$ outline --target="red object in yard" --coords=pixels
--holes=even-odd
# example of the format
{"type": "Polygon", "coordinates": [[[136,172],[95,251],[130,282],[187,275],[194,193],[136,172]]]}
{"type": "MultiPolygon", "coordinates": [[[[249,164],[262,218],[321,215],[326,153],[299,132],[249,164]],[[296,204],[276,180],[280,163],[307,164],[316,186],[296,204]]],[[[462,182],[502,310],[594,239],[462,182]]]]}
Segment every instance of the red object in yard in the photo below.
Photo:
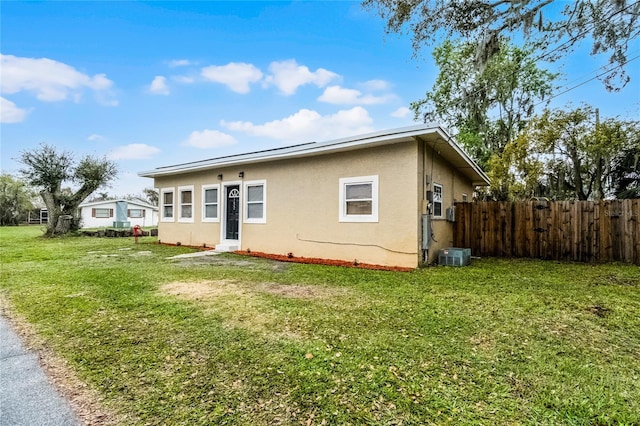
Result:
{"type": "Polygon", "coordinates": [[[141,236],[142,234],[142,229],[139,225],[135,225],[133,228],[133,233],[136,245],[138,242],[138,236],[141,236]]]}

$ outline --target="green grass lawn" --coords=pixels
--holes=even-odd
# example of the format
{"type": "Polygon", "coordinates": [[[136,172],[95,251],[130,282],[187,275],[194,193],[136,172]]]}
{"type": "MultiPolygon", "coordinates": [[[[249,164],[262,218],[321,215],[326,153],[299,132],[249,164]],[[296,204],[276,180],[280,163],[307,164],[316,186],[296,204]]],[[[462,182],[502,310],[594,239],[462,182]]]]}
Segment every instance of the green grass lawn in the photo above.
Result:
{"type": "Polygon", "coordinates": [[[145,237],[136,246],[131,238],[116,239],[75,237],[45,240],[38,227],[0,228],[1,269],[0,294],[17,314],[25,318],[53,351],[68,362],[82,379],[101,393],[108,408],[129,418],[125,424],[244,424],[248,425],[273,424],[549,424],[574,425],[640,424],[640,267],[620,264],[594,265],[528,260],[483,259],[463,268],[437,267],[404,273],[285,263],[232,255],[176,260],[166,258],[192,249],[157,245],[155,238],[145,237]]]}

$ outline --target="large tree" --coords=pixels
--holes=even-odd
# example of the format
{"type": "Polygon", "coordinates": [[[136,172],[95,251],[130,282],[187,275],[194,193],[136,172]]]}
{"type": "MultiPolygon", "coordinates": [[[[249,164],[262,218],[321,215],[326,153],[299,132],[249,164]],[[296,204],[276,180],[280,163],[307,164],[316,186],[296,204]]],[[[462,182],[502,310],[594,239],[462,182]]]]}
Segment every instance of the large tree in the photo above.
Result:
{"type": "Polygon", "coordinates": [[[71,153],[56,150],[53,146],[42,144],[38,148],[23,152],[20,159],[24,166],[20,171],[27,182],[38,190],[48,210],[49,220],[46,232],[47,236],[61,235],[77,228],[79,224],[78,213],[78,205],[96,190],[108,184],[117,174],[116,164],[104,158],[97,158],[86,156],[76,162],[71,153]],[[63,183],[69,183],[78,187],[74,191],[66,191],[62,188],[63,183]]]}
{"type": "Polygon", "coordinates": [[[150,204],[154,206],[158,206],[159,198],[159,191],[153,188],[145,188],[144,190],[143,188],[143,193],[149,203],[150,204]]]}
{"type": "Polygon", "coordinates": [[[0,226],[11,225],[17,225],[25,220],[29,211],[33,208],[33,191],[22,181],[9,174],[0,174],[0,226]]]}
{"type": "Polygon", "coordinates": [[[638,183],[638,163],[636,159],[640,154],[640,127],[638,121],[626,121],[615,118],[599,119],[597,111],[592,107],[587,105],[569,110],[546,110],[532,121],[527,130],[513,143],[523,148],[527,158],[523,164],[542,164],[542,169],[536,169],[538,183],[536,187],[530,182],[528,190],[536,195],[557,199],[572,198],[582,200],[593,199],[597,200],[612,196],[621,196],[629,189],[635,188],[638,183]]]}
{"type": "Polygon", "coordinates": [[[630,144],[631,146],[622,150],[616,157],[611,164],[612,174],[613,191],[616,198],[640,198],[640,126],[635,126],[636,138],[635,143],[630,144]]]}
{"type": "Polygon", "coordinates": [[[434,49],[433,55],[440,72],[432,89],[426,93],[425,99],[410,104],[416,117],[425,121],[435,121],[442,122],[457,133],[457,139],[483,168],[487,167],[488,160],[494,154],[501,154],[505,146],[522,130],[533,113],[535,105],[551,95],[556,75],[540,68],[533,56],[534,49],[530,46],[522,48],[509,44],[506,39],[502,42],[500,52],[488,61],[487,65],[480,70],[471,65],[475,48],[472,42],[455,42],[447,40],[434,49]]]}
{"type": "Polygon", "coordinates": [[[608,54],[612,72],[605,75],[604,82],[608,90],[625,85],[629,78],[623,70],[629,59],[627,55],[629,42],[640,35],[640,2],[636,0],[583,0],[563,2],[554,2],[550,0],[363,0],[363,6],[376,10],[386,21],[387,32],[402,32],[407,25],[412,33],[414,53],[426,45],[432,45],[439,40],[460,38],[475,41],[474,62],[479,69],[483,68],[492,57],[500,51],[501,39],[506,36],[515,41],[517,37],[540,43],[539,57],[548,60],[554,60],[564,55],[582,40],[592,40],[592,54],[608,54]]]}

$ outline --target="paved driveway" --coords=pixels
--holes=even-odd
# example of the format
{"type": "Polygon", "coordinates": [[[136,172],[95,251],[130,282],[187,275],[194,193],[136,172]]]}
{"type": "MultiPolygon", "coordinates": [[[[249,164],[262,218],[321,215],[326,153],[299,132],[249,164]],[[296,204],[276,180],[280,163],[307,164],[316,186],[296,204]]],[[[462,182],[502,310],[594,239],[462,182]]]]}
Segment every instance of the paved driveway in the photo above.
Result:
{"type": "Polygon", "coordinates": [[[5,318],[0,315],[0,426],[75,426],[80,424],[73,414],[69,405],[54,388],[49,382],[38,362],[38,358],[36,354],[26,351],[22,343],[5,318]]]}

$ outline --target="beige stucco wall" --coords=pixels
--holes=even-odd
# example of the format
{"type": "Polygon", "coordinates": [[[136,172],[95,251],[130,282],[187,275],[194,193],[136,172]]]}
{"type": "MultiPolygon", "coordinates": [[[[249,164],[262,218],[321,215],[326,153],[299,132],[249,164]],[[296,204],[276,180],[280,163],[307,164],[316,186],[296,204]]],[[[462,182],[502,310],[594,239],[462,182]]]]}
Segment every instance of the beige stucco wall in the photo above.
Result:
{"type": "Polygon", "coordinates": [[[238,172],[244,171],[243,181],[266,180],[266,224],[241,223],[240,233],[241,249],[278,254],[292,253],[296,256],[325,258],[397,266],[416,267],[419,257],[419,241],[418,202],[416,188],[419,177],[418,168],[418,144],[413,142],[312,157],[276,161],[230,168],[155,178],[155,188],[163,188],[194,184],[194,223],[159,222],[159,239],[163,242],[197,246],[218,244],[221,240],[220,223],[205,223],[201,221],[202,185],[239,181],[238,172]],[[377,223],[339,223],[339,178],[377,175],[379,180],[379,219],[377,223]],[[223,175],[222,181],[218,180],[218,173],[223,175]]]}
{"type": "Polygon", "coordinates": [[[438,249],[453,245],[452,224],[446,221],[445,210],[465,194],[471,199],[473,190],[471,182],[421,140],[353,151],[286,160],[282,160],[155,178],[155,188],[175,188],[176,218],[174,222],[159,222],[159,238],[161,242],[194,246],[212,246],[221,243],[221,222],[209,223],[202,222],[202,185],[220,184],[220,217],[222,222],[224,203],[224,183],[266,180],[266,223],[244,223],[242,210],[240,214],[240,249],[270,253],[343,260],[394,266],[416,267],[423,257],[421,216],[426,212],[426,191],[432,189],[432,183],[443,185],[443,217],[431,219],[434,239],[427,254],[429,263],[437,260],[438,249]],[[379,217],[376,223],[347,223],[339,221],[339,178],[377,175],[379,180],[379,217]],[[194,185],[194,223],[180,223],[177,219],[178,186],[194,185]],[[244,174],[242,179],[237,176],[241,170],[244,174]]]}
{"type": "MultiPolygon", "coordinates": [[[[439,184],[443,186],[442,218],[438,218],[432,217],[431,221],[433,238],[430,244],[429,250],[427,254],[428,262],[432,263],[437,261],[438,251],[442,248],[453,247],[453,224],[446,220],[446,208],[453,206],[453,202],[463,201],[463,194],[467,194],[467,199],[471,201],[473,193],[473,188],[471,181],[454,168],[444,159],[427,143],[421,149],[424,161],[420,166],[421,174],[424,176],[422,188],[422,198],[426,198],[426,190],[433,190],[433,184],[439,184]]],[[[422,207],[421,213],[426,213],[426,203],[421,203],[422,207]]]]}

